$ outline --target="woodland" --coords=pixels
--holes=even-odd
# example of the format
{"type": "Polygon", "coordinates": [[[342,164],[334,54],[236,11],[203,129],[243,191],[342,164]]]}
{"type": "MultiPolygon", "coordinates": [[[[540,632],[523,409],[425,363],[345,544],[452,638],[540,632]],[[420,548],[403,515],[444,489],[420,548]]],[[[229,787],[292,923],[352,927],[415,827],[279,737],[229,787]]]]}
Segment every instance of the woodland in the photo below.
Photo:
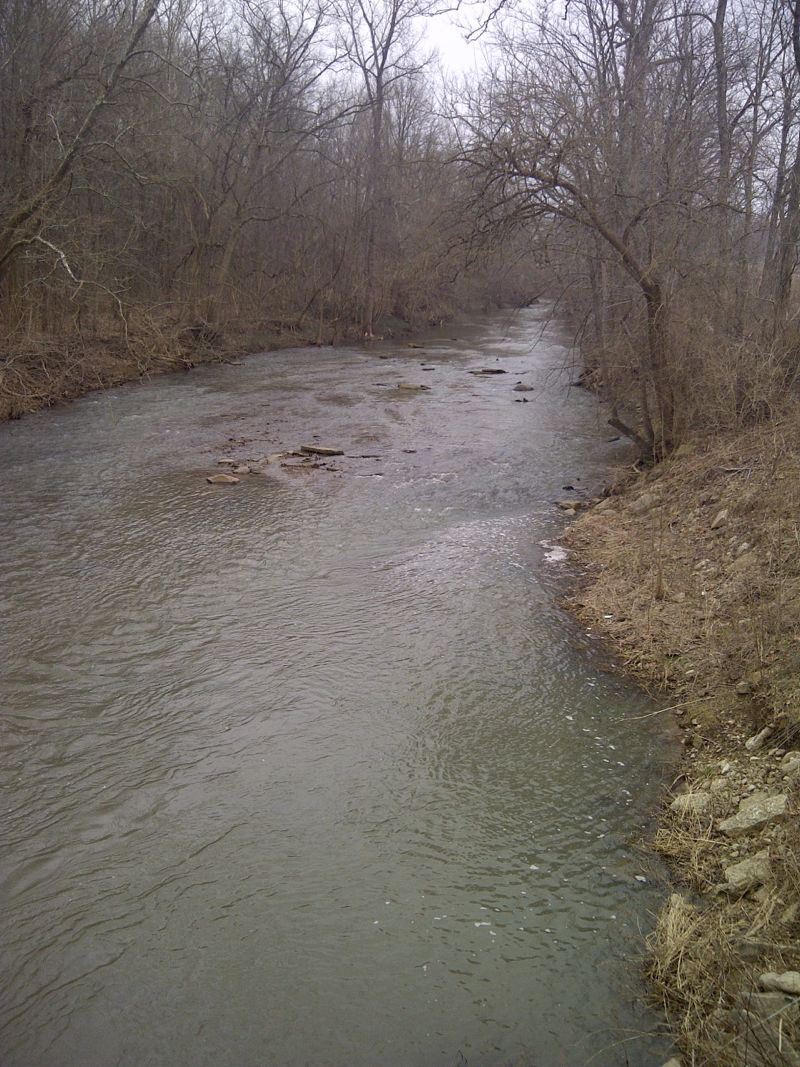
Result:
{"type": "Polygon", "coordinates": [[[531,5],[512,0],[493,6],[410,0],[1,0],[0,16],[0,326],[4,411],[13,415],[93,384],[102,358],[129,360],[128,375],[199,358],[237,335],[253,346],[276,335],[316,343],[369,338],[446,319],[459,308],[526,302],[545,292],[572,324],[588,377],[610,399],[614,424],[656,459],[698,429],[711,431],[770,418],[796,387],[799,357],[792,289],[800,230],[800,14],[783,0],[560,0],[531,5]],[[445,78],[426,42],[427,20],[446,11],[484,48],[474,71],[445,78]]]}

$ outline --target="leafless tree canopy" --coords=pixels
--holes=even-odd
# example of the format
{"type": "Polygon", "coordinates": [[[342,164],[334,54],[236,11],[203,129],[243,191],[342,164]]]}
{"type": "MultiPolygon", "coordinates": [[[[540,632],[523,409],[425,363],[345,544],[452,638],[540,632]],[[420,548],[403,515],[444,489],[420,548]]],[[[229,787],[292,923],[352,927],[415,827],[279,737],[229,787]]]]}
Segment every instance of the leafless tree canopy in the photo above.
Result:
{"type": "Polygon", "coordinates": [[[22,338],[115,337],[119,343],[169,330],[221,331],[243,325],[297,330],[326,341],[348,333],[374,337],[393,316],[416,324],[448,315],[458,303],[526,298],[548,285],[578,329],[584,357],[614,406],[613,421],[649,454],[664,455],[691,429],[763,417],[795,387],[798,361],[792,286],[800,236],[800,146],[798,113],[800,11],[785,0],[582,0],[452,5],[466,26],[493,43],[484,73],[446,91],[425,48],[426,19],[449,5],[424,0],[0,0],[0,330],[9,350],[22,338]]]}
{"type": "Polygon", "coordinates": [[[0,13],[0,325],[6,338],[20,333],[54,336],[71,329],[130,331],[149,321],[220,328],[233,323],[277,324],[312,332],[318,323],[326,336],[355,328],[371,336],[376,320],[392,315],[416,322],[448,313],[463,258],[467,226],[453,209],[458,178],[445,173],[452,135],[439,111],[428,62],[417,46],[427,8],[418,0],[394,0],[390,5],[310,0],[146,0],[1,0],[0,13]]]}
{"type": "Polygon", "coordinates": [[[567,289],[566,303],[580,327],[583,352],[615,405],[614,423],[656,457],[670,451],[688,430],[762,417],[797,384],[796,331],[791,293],[800,233],[800,149],[798,117],[797,11],[776,0],[567,0],[506,19],[499,37],[499,60],[488,79],[462,105],[459,130],[462,156],[476,183],[475,210],[486,228],[521,219],[549,250],[549,261],[567,289]]]}

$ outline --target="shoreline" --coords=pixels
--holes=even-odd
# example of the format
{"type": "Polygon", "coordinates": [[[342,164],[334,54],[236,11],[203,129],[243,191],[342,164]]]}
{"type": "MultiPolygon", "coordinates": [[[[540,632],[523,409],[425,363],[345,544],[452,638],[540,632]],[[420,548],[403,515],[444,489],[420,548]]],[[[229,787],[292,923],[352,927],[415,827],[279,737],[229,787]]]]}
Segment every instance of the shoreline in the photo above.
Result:
{"type": "MultiPolygon", "coordinates": [[[[233,362],[245,357],[305,347],[327,348],[363,342],[353,330],[334,337],[331,331],[322,338],[283,329],[244,328],[223,332],[187,329],[166,338],[159,333],[142,337],[132,337],[125,344],[118,336],[87,338],[77,336],[20,343],[0,360],[0,424],[103,390],[172,373],[187,372],[198,366],[233,362]]],[[[397,318],[385,324],[387,335],[407,340],[416,335],[413,327],[397,318]]]]}
{"type": "Polygon", "coordinates": [[[616,655],[618,666],[666,704],[663,713],[675,716],[685,751],[650,844],[670,865],[676,884],[647,943],[646,974],[654,1000],[662,1006],[685,1061],[697,1067],[757,1067],[800,1063],[800,837],[796,817],[800,810],[800,407],[764,425],[679,447],[674,456],[646,472],[623,471],[604,497],[581,510],[562,540],[582,572],[562,603],[616,655]]]}
{"type": "Polygon", "coordinates": [[[190,335],[160,348],[156,345],[125,345],[117,338],[97,338],[88,341],[78,337],[33,343],[11,352],[0,364],[0,423],[10,421],[74,400],[91,393],[172,373],[187,372],[198,366],[231,362],[246,355],[281,350],[313,344],[307,338],[289,334],[245,331],[223,337],[204,339],[190,335]]]}

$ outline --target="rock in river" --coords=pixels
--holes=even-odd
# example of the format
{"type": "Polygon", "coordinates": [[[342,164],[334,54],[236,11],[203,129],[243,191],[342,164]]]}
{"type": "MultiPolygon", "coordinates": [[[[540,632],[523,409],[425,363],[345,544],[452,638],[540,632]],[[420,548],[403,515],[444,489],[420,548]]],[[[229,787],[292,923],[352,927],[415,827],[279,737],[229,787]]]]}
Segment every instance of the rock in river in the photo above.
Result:
{"type": "Polygon", "coordinates": [[[238,477],[226,474],[215,474],[207,477],[207,483],[214,485],[232,485],[239,484],[240,480],[238,477]]]}
{"type": "Polygon", "coordinates": [[[335,447],[312,445],[300,445],[300,451],[304,454],[308,455],[331,456],[337,456],[344,455],[344,450],[335,447]]]}

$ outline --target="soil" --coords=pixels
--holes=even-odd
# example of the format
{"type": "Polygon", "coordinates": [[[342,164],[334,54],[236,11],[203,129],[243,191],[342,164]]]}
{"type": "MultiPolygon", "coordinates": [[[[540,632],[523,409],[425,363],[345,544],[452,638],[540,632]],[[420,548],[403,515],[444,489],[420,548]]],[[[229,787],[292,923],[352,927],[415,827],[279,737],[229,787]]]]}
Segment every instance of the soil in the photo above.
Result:
{"type": "Polygon", "coordinates": [[[571,526],[565,541],[583,567],[580,583],[567,599],[568,605],[594,634],[608,641],[624,667],[665,704],[664,713],[677,717],[686,754],[666,801],[653,846],[670,860],[680,888],[665,905],[649,945],[648,974],[689,1064],[700,1066],[800,1064],[800,997],[756,992],[763,972],[800,971],[800,761],[790,754],[800,749],[800,406],[767,423],[680,447],[670,459],[645,472],[629,470],[571,526]],[[719,827],[752,794],[786,797],[785,813],[735,837],[719,827]],[[767,872],[750,886],[731,889],[725,869],[759,853],[767,855],[767,872]],[[674,810],[671,805],[680,794],[690,794],[674,810]]]}

